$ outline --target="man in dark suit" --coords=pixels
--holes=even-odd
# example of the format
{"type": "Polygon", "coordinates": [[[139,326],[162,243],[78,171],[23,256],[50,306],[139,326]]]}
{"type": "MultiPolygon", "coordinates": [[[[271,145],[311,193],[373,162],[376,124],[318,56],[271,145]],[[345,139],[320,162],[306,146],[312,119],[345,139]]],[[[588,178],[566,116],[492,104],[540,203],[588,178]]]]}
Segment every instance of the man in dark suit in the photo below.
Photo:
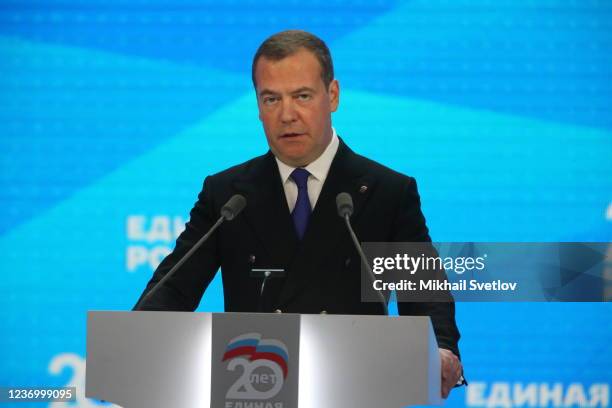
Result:
{"type": "MultiPolygon", "coordinates": [[[[178,239],[174,250],[160,265],[145,289],[144,296],[212,226],[219,216],[221,208],[233,194],[243,194],[248,203],[244,211],[232,221],[226,223],[153,295],[137,306],[142,310],[195,310],[206,288],[220,266],[222,274],[226,311],[241,312],[333,313],[338,314],[383,314],[382,304],[362,302],[360,261],[343,221],[337,214],[335,198],[339,192],[348,192],[354,200],[354,212],[351,219],[357,235],[364,242],[421,242],[430,240],[414,179],[396,172],[354,153],[337,135],[331,124],[331,115],[339,105],[339,84],[334,78],[331,56],[326,45],[314,35],[301,31],[285,31],[268,38],[259,48],[253,60],[253,77],[259,110],[270,151],[266,154],[207,178],[184,231],[178,239]],[[251,272],[258,269],[278,269],[281,276],[268,279],[262,289],[263,277],[251,272]]],[[[454,305],[453,301],[433,303],[399,302],[399,312],[404,315],[431,315],[442,361],[442,393],[445,398],[461,376],[458,346],[459,333],[454,320],[454,305]]]]}

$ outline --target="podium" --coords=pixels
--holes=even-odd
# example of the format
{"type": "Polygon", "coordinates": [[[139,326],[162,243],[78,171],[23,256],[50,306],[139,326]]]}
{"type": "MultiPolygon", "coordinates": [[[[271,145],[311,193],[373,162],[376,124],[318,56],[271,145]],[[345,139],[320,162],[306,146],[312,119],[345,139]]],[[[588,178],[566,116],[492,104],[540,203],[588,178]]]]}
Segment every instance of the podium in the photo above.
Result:
{"type": "Polygon", "coordinates": [[[126,408],[348,408],[397,408],[415,405],[441,405],[439,352],[429,317],[389,317],[385,316],[164,312],[139,311],[135,312],[87,312],[86,397],[111,402],[126,408]]]}

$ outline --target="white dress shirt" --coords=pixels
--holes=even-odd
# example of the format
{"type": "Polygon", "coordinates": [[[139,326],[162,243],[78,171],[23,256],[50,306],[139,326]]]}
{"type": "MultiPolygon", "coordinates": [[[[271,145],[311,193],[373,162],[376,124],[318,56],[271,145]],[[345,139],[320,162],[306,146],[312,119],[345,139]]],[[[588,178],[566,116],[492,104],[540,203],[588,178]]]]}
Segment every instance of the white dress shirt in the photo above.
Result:
{"type": "MultiPolygon", "coordinates": [[[[304,167],[310,173],[307,183],[309,198],[311,204],[311,208],[314,210],[316,204],[329,171],[332,162],[338,149],[339,141],[335,130],[332,126],[332,138],[329,144],[321,155],[316,160],[304,167]]],[[[282,183],[290,212],[292,212],[297,200],[298,189],[296,184],[290,176],[295,168],[284,163],[276,157],[276,161],[278,166],[282,183]]]]}

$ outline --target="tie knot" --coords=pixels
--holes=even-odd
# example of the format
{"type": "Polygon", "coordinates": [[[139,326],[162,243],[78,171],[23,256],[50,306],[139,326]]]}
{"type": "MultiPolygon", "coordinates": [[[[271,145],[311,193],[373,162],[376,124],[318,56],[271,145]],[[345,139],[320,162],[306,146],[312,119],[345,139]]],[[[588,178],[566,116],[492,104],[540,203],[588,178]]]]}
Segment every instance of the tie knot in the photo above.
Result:
{"type": "Polygon", "coordinates": [[[298,189],[305,188],[307,187],[307,181],[310,174],[309,171],[303,168],[296,168],[291,174],[290,178],[291,177],[297,185],[298,189]]]}

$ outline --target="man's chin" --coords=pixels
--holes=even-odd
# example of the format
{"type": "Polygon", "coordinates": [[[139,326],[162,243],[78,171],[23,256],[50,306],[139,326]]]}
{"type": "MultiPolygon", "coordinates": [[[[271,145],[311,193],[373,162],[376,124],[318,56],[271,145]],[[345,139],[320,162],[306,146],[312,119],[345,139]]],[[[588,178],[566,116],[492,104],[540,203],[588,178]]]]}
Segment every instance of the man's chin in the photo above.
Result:
{"type": "Polygon", "coordinates": [[[304,146],[293,146],[294,148],[285,149],[281,152],[282,151],[273,151],[278,158],[284,163],[289,165],[293,167],[303,167],[310,163],[310,155],[306,153],[305,149],[301,148],[304,146]]]}
{"type": "Polygon", "coordinates": [[[287,158],[283,159],[284,158],[279,158],[281,161],[288,165],[292,167],[304,167],[308,165],[310,163],[306,160],[302,159],[291,159],[287,158]]]}
{"type": "Polygon", "coordinates": [[[286,155],[288,154],[278,155],[277,153],[276,157],[277,157],[284,163],[292,167],[304,167],[310,163],[310,162],[306,156],[302,155],[286,155]]]}

